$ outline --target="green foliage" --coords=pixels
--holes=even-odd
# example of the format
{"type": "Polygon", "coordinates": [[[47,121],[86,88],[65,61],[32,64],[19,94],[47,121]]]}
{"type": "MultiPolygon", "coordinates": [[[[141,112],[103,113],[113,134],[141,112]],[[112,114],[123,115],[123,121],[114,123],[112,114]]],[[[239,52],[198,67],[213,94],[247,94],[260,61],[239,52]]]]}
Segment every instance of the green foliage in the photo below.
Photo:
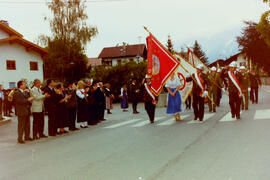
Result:
{"type": "Polygon", "coordinates": [[[193,47],[193,51],[194,53],[203,63],[208,64],[208,59],[203,51],[201,47],[198,43],[196,39],[193,47]]]}
{"type": "Polygon", "coordinates": [[[257,28],[258,32],[261,34],[261,38],[268,44],[269,47],[270,45],[270,10],[262,14],[260,21],[256,28],[257,28]]]}
{"type": "Polygon", "coordinates": [[[237,40],[240,50],[244,53],[250,58],[252,59],[253,63],[257,63],[260,67],[264,67],[265,71],[266,71],[270,72],[270,48],[261,37],[259,32],[257,31],[256,26],[257,28],[257,23],[253,22],[244,22],[246,26],[246,27],[243,28],[241,36],[237,37],[237,40]]]}
{"type": "Polygon", "coordinates": [[[92,40],[92,38],[96,36],[98,32],[97,28],[87,25],[86,20],[89,18],[85,12],[86,7],[85,0],[54,0],[47,3],[48,7],[51,11],[53,15],[53,19],[46,18],[50,23],[50,27],[53,35],[52,37],[40,36],[40,42],[47,45],[48,52],[49,52],[48,56],[45,60],[45,78],[56,78],[62,81],[66,80],[69,81],[73,81],[78,80],[84,77],[87,71],[86,64],[87,58],[85,54],[85,48],[86,44],[92,40]]]}
{"type": "Polygon", "coordinates": [[[174,53],[173,46],[170,35],[168,35],[167,45],[166,43],[167,48],[170,53],[174,53]]]}
{"type": "Polygon", "coordinates": [[[96,81],[101,81],[105,83],[110,83],[112,91],[116,98],[120,93],[120,88],[125,84],[129,85],[132,79],[135,78],[137,81],[137,83],[141,83],[147,72],[147,61],[143,61],[139,63],[134,62],[130,62],[123,64],[119,64],[115,66],[111,67],[101,66],[95,67],[88,75],[88,76],[96,81]]]}

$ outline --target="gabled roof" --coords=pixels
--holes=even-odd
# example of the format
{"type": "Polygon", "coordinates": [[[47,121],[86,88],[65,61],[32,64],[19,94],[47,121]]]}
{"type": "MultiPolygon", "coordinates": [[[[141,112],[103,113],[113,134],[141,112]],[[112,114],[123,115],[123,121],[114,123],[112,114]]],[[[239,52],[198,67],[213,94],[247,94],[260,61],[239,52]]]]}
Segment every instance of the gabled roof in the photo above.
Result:
{"type": "Polygon", "coordinates": [[[242,52],[238,53],[232,56],[225,60],[225,64],[228,65],[233,61],[236,61],[238,57],[238,55],[242,54],[240,53],[242,52]]]}
{"type": "Polygon", "coordinates": [[[19,33],[7,25],[3,23],[0,21],[0,29],[1,29],[7,33],[8,34],[10,35],[8,36],[17,36],[22,38],[23,36],[23,35],[19,33]]]}
{"type": "Polygon", "coordinates": [[[22,35],[14,30],[15,29],[10,28],[9,26],[5,24],[0,21],[0,29],[1,29],[7,33],[8,33],[10,37],[9,38],[1,39],[0,40],[0,44],[3,43],[7,43],[7,42],[12,44],[13,43],[17,43],[23,45],[26,49],[28,51],[34,51],[38,53],[43,57],[49,53],[43,48],[25,39],[23,39],[23,35],[22,35]]]}
{"type": "Polygon", "coordinates": [[[147,54],[146,45],[144,44],[136,44],[134,45],[119,46],[113,47],[109,47],[103,48],[103,49],[100,54],[98,58],[113,58],[130,57],[134,57],[138,55],[142,57],[146,58],[147,54]]]}
{"type": "Polygon", "coordinates": [[[225,61],[223,59],[219,59],[215,61],[210,64],[209,63],[209,67],[217,66],[217,62],[219,65],[220,66],[225,66],[225,61]]]}

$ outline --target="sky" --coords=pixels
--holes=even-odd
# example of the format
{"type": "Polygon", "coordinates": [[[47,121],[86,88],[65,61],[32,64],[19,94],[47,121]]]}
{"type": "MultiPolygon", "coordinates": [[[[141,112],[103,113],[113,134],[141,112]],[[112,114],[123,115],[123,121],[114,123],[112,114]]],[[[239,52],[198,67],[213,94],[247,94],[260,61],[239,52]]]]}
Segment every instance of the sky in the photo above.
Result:
{"type": "MultiPolygon", "coordinates": [[[[131,44],[145,43],[148,34],[143,28],[145,25],[159,41],[165,45],[170,34],[175,51],[180,51],[182,47],[189,46],[193,46],[195,40],[197,40],[206,54],[210,62],[220,59],[225,59],[238,52],[238,45],[235,38],[241,34],[241,30],[244,26],[243,21],[253,21],[258,22],[262,13],[270,8],[261,0],[87,0],[87,4],[86,12],[89,18],[87,21],[89,25],[97,26],[99,33],[96,38],[89,42],[86,49],[86,55],[89,57],[97,57],[104,47],[110,47],[123,42],[131,44]]],[[[25,39],[35,42],[40,34],[51,35],[49,23],[44,21],[45,16],[52,16],[44,0],[0,0],[0,19],[7,20],[11,27],[23,35],[25,39]]]]}

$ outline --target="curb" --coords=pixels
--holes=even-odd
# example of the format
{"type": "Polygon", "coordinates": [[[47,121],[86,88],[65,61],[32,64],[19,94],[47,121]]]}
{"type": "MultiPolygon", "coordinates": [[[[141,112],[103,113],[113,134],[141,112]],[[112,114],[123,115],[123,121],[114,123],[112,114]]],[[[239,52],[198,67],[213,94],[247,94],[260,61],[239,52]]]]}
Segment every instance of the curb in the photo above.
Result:
{"type": "Polygon", "coordinates": [[[3,120],[0,120],[0,126],[3,125],[4,125],[11,122],[11,118],[6,117],[5,116],[3,120]]]}

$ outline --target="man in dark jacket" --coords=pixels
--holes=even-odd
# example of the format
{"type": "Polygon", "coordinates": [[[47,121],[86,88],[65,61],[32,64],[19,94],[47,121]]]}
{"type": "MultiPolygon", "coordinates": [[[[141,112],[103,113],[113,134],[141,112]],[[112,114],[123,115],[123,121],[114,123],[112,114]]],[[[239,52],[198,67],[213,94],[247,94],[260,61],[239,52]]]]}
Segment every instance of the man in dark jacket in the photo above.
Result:
{"type": "Polygon", "coordinates": [[[232,118],[235,118],[240,119],[240,112],[241,98],[243,95],[242,88],[240,82],[242,81],[242,77],[240,73],[235,71],[237,70],[236,69],[237,65],[235,61],[231,62],[229,66],[228,77],[228,82],[229,100],[229,106],[230,104],[232,118]]]}
{"type": "Polygon", "coordinates": [[[25,143],[22,138],[24,134],[24,137],[25,141],[31,141],[34,139],[30,138],[30,112],[31,102],[32,102],[34,98],[32,96],[31,98],[28,92],[27,94],[24,90],[26,89],[26,83],[23,81],[19,81],[17,84],[18,90],[15,91],[14,96],[15,103],[17,112],[18,120],[18,143],[22,144],[25,143]]]}
{"type": "Polygon", "coordinates": [[[195,73],[190,77],[186,79],[187,81],[188,82],[193,81],[193,87],[192,91],[193,101],[192,106],[194,110],[194,118],[195,122],[199,117],[199,121],[197,122],[203,122],[204,114],[204,98],[208,96],[208,92],[206,88],[207,88],[208,82],[209,81],[205,74],[202,73],[204,66],[200,64],[197,67],[197,73],[195,73]]]}
{"type": "Polygon", "coordinates": [[[104,118],[105,104],[105,98],[103,84],[104,83],[100,82],[98,84],[99,86],[96,91],[96,96],[95,96],[97,104],[98,112],[98,120],[105,121],[106,119],[104,118]]]}
{"type": "Polygon", "coordinates": [[[254,69],[253,69],[250,74],[250,83],[251,89],[250,94],[250,98],[253,104],[254,104],[254,101],[257,105],[258,101],[258,89],[260,85],[261,87],[261,81],[259,76],[255,71],[254,69]]]}
{"type": "Polygon", "coordinates": [[[46,93],[50,95],[45,101],[46,108],[48,112],[48,126],[49,136],[56,136],[57,132],[57,121],[56,116],[57,106],[56,93],[54,89],[55,85],[55,84],[54,80],[50,79],[47,80],[47,85],[44,89],[44,93],[46,93]]]}
{"type": "Polygon", "coordinates": [[[152,124],[154,123],[155,111],[156,106],[158,98],[152,93],[151,88],[151,77],[148,75],[146,75],[145,78],[142,83],[144,86],[144,95],[145,109],[149,117],[150,123],[152,124]]]}
{"type": "Polygon", "coordinates": [[[78,130],[80,129],[76,128],[76,123],[77,107],[77,99],[76,92],[75,88],[76,88],[75,84],[73,82],[69,82],[68,84],[68,88],[66,89],[66,93],[67,95],[71,95],[71,97],[67,102],[66,104],[68,115],[69,130],[72,131],[78,130]]]}
{"type": "Polygon", "coordinates": [[[137,111],[137,107],[138,101],[140,90],[136,82],[136,79],[133,79],[131,85],[130,83],[129,92],[129,100],[132,102],[133,114],[138,114],[139,112],[137,111]]]}

